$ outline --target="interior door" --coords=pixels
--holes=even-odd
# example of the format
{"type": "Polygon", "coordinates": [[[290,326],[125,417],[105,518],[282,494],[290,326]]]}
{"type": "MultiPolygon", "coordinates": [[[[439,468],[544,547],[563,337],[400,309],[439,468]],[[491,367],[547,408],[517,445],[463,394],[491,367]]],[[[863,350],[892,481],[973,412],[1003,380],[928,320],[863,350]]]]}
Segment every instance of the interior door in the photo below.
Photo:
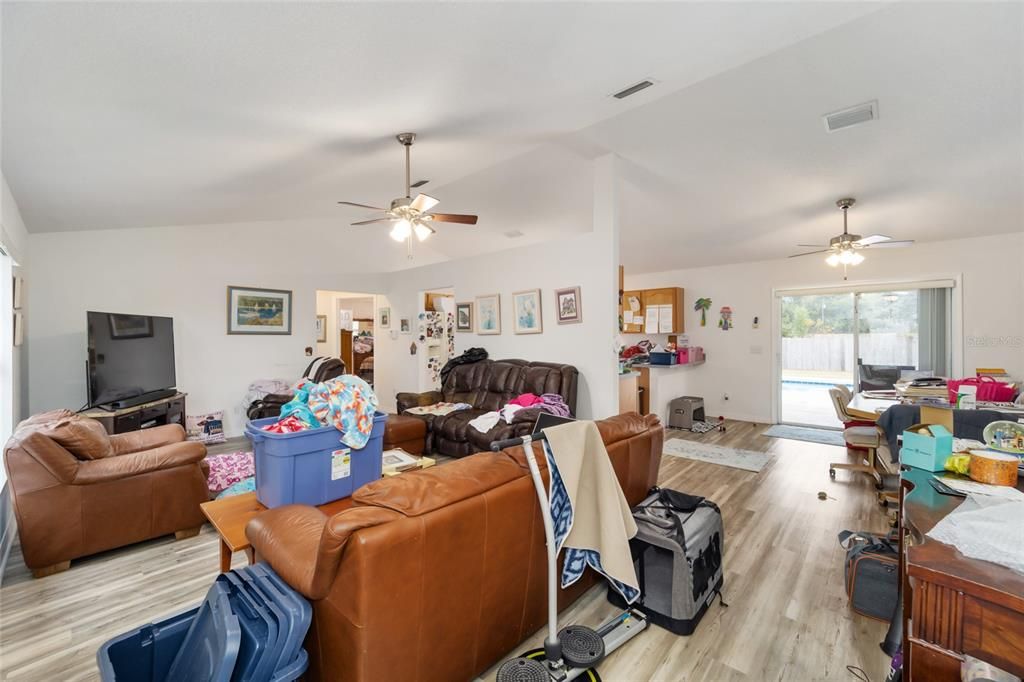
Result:
{"type": "Polygon", "coordinates": [[[340,359],[344,362],[348,373],[354,373],[353,342],[351,330],[340,330],[340,359]]]}

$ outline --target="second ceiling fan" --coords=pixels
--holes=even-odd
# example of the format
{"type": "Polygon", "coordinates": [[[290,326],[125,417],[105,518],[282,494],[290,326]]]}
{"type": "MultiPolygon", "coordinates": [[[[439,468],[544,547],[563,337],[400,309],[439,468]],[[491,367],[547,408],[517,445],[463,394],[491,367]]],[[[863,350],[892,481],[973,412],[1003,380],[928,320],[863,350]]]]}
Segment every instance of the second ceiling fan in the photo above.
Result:
{"type": "Polygon", "coordinates": [[[414,234],[420,242],[436,232],[433,226],[436,223],[452,223],[475,225],[479,219],[476,215],[429,212],[438,204],[439,200],[420,192],[415,198],[411,198],[410,153],[411,147],[416,137],[416,133],[401,133],[395,137],[405,148],[405,196],[391,200],[389,209],[362,203],[347,201],[339,201],[340,204],[384,212],[383,216],[350,223],[355,226],[383,223],[394,223],[389,236],[397,242],[405,242],[410,246],[414,234]]]}

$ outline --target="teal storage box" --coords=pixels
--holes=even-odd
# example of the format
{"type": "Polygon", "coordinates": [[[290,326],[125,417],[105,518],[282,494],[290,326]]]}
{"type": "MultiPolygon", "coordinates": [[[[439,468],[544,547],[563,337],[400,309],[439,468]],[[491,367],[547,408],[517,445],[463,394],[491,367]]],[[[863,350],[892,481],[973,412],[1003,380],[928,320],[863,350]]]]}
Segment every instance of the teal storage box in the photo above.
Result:
{"type": "Polygon", "coordinates": [[[905,465],[933,472],[943,471],[945,460],[952,454],[953,435],[943,425],[915,424],[903,432],[902,443],[900,451],[900,462],[905,465]],[[923,429],[928,430],[928,436],[918,432],[923,429]]]}
{"type": "Polygon", "coordinates": [[[377,412],[374,417],[371,434],[363,449],[350,448],[340,442],[341,433],[332,425],[288,434],[279,434],[265,431],[261,428],[279,420],[275,417],[251,421],[247,427],[246,434],[253,443],[257,500],[268,508],[291,504],[303,504],[317,506],[349,496],[360,487],[382,477],[383,436],[387,415],[377,412]]]}

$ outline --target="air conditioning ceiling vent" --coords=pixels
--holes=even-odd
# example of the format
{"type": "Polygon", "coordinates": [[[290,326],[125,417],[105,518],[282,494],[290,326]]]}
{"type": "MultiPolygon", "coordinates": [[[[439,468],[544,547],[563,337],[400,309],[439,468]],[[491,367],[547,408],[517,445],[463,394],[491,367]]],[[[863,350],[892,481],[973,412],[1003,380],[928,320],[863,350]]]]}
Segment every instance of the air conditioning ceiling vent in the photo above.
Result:
{"type": "Polygon", "coordinates": [[[855,126],[870,122],[878,118],[878,105],[876,100],[827,114],[823,117],[826,129],[830,133],[841,129],[855,126]]]}

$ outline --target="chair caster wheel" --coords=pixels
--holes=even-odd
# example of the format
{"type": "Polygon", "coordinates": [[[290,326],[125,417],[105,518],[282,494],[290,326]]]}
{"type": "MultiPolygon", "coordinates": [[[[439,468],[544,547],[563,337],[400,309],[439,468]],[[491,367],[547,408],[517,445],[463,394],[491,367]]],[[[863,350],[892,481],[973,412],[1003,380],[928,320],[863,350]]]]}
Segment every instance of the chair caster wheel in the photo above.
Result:
{"type": "Polygon", "coordinates": [[[835,469],[831,469],[830,468],[829,473],[830,478],[834,480],[836,476],[836,471],[835,469]]]}

